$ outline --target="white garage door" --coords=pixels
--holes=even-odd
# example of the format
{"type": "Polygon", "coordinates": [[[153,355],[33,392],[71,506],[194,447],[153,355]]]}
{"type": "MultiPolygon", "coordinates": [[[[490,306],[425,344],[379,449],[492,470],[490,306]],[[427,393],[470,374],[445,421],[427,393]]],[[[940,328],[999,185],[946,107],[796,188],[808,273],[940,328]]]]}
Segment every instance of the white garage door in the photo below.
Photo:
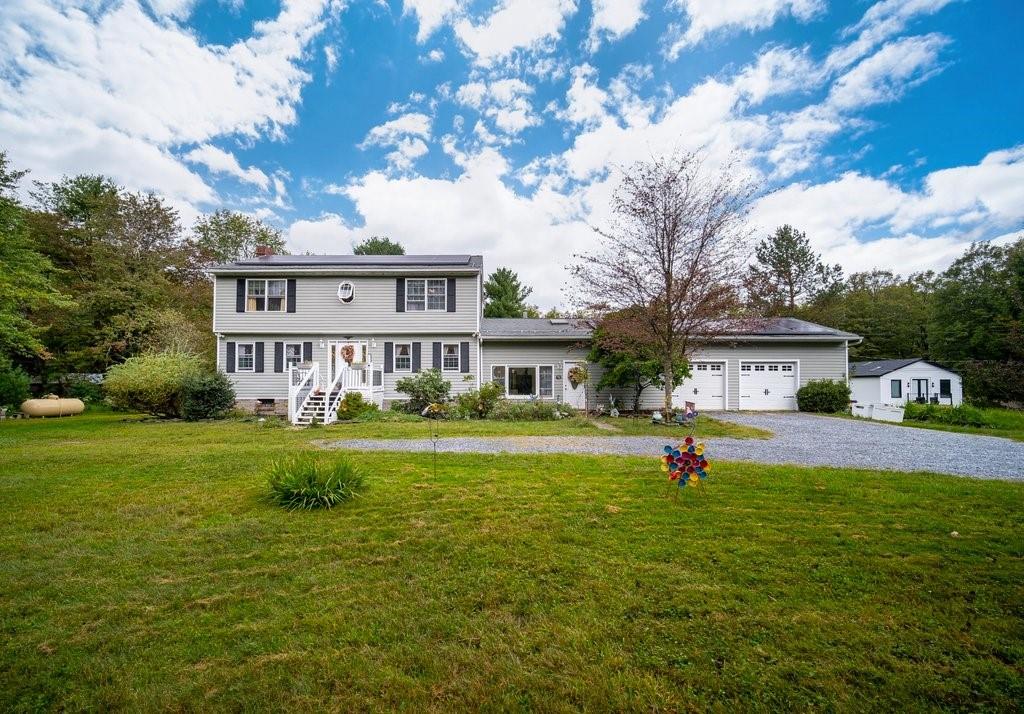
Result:
{"type": "Polygon", "coordinates": [[[795,362],[745,362],[740,365],[739,390],[739,408],[751,410],[793,410],[797,409],[796,400],[797,379],[795,362]]]}
{"type": "Polygon", "coordinates": [[[707,410],[722,410],[726,409],[725,392],[725,362],[702,362],[691,364],[691,377],[674,390],[673,395],[674,405],[679,408],[684,407],[687,401],[694,402],[698,411],[707,410]]]}

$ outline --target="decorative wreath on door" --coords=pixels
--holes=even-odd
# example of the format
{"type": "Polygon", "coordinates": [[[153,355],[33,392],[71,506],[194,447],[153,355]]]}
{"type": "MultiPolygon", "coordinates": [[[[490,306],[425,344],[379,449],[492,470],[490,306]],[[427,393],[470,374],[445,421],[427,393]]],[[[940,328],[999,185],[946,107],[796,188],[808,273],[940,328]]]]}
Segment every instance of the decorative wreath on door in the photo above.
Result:
{"type": "Polygon", "coordinates": [[[341,355],[345,362],[351,365],[354,359],[355,355],[355,348],[351,345],[344,345],[341,350],[341,355]]]}
{"type": "Polygon", "coordinates": [[[586,382],[589,376],[586,368],[581,365],[574,365],[568,372],[568,379],[573,389],[586,382]]]}

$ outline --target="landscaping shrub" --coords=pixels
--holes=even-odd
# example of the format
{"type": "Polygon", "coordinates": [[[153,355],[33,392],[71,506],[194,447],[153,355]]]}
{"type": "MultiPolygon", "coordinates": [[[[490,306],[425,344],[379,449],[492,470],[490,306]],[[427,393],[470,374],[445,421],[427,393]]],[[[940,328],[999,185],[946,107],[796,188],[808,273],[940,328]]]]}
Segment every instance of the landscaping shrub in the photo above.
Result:
{"type": "Polygon", "coordinates": [[[16,409],[20,408],[21,403],[30,397],[30,376],[21,369],[14,366],[9,362],[0,362],[0,407],[11,409],[16,409]]]}
{"type": "Polygon", "coordinates": [[[355,392],[348,392],[342,399],[338,406],[337,416],[339,420],[346,420],[357,419],[370,412],[378,412],[379,410],[375,404],[366,401],[361,393],[355,392]]]}
{"type": "Polygon", "coordinates": [[[451,383],[444,379],[440,371],[435,369],[430,369],[400,380],[396,383],[396,390],[408,395],[409,399],[404,404],[404,409],[411,413],[419,413],[428,405],[434,403],[444,403],[448,401],[451,387],[451,383]]]}
{"type": "Polygon", "coordinates": [[[552,420],[570,417],[575,415],[575,411],[567,405],[555,402],[500,400],[490,412],[490,419],[505,421],[539,421],[552,420]]]}
{"type": "Polygon", "coordinates": [[[835,380],[813,380],[798,390],[796,395],[799,410],[806,412],[833,413],[844,411],[849,408],[850,396],[850,390],[846,382],[835,380]]]}
{"type": "Polygon", "coordinates": [[[478,418],[483,419],[489,417],[499,402],[503,399],[504,391],[502,386],[493,382],[487,382],[478,389],[459,395],[457,399],[458,412],[462,418],[478,418]]]}
{"type": "Polygon", "coordinates": [[[346,458],[306,452],[273,463],[268,476],[271,501],[289,510],[329,508],[352,498],[364,487],[364,477],[354,465],[346,458]]]}
{"type": "Polygon", "coordinates": [[[103,399],[103,388],[102,383],[95,382],[88,379],[80,378],[68,379],[64,384],[63,392],[66,397],[81,399],[85,404],[94,403],[100,403],[103,399]]]}
{"type": "Polygon", "coordinates": [[[182,387],[187,377],[202,373],[200,360],[198,356],[177,352],[147,354],[131,358],[109,369],[104,380],[104,390],[108,403],[115,408],[140,411],[160,416],[180,416],[182,387]]]}
{"type": "Polygon", "coordinates": [[[225,375],[219,372],[203,372],[187,375],[183,380],[180,394],[181,416],[187,420],[218,419],[225,417],[233,408],[236,398],[233,386],[225,375]]]}
{"type": "Polygon", "coordinates": [[[904,419],[913,421],[937,423],[960,426],[968,426],[990,428],[996,426],[985,414],[981,409],[967,405],[962,405],[953,407],[933,404],[919,404],[911,402],[906,404],[904,414],[904,419]]]}

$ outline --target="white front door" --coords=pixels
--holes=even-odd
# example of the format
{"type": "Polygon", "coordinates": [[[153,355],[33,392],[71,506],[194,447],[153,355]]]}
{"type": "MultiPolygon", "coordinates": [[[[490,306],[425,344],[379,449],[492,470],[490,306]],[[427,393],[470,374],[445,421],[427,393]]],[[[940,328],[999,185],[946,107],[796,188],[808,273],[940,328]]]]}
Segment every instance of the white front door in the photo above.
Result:
{"type": "Polygon", "coordinates": [[[367,343],[359,341],[328,341],[328,365],[327,384],[332,384],[339,371],[350,363],[360,363],[365,364],[369,362],[369,356],[367,343]],[[351,361],[345,358],[351,356],[351,361]],[[352,348],[346,351],[346,347],[352,348]]]}
{"type": "Polygon", "coordinates": [[[740,364],[739,389],[739,408],[751,410],[795,410],[797,406],[796,402],[797,374],[795,362],[745,362],[740,364]]]}
{"type": "Polygon", "coordinates": [[[698,411],[711,410],[726,410],[725,387],[725,362],[696,362],[691,365],[691,377],[687,379],[673,391],[673,405],[677,408],[683,408],[686,402],[693,402],[698,411]]]}
{"type": "Polygon", "coordinates": [[[580,362],[564,361],[563,366],[562,384],[563,386],[563,403],[564,403],[576,409],[585,409],[586,403],[586,399],[585,384],[580,384],[574,388],[569,378],[569,373],[572,368],[585,363],[580,362]]]}

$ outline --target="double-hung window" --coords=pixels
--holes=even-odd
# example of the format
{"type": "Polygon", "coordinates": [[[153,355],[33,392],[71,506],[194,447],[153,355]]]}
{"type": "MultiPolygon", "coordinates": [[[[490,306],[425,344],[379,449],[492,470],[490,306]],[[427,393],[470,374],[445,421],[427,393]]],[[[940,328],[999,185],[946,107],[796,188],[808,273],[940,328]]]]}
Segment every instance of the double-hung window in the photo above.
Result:
{"type": "Polygon", "coordinates": [[[553,366],[539,366],[538,369],[539,392],[538,393],[541,398],[549,398],[553,396],[553,366]]]}
{"type": "Polygon", "coordinates": [[[450,344],[443,344],[442,351],[442,365],[443,371],[459,371],[461,366],[460,359],[460,346],[456,343],[450,344]]]}
{"type": "Polygon", "coordinates": [[[436,279],[430,278],[428,279],[406,279],[406,312],[425,311],[447,311],[447,280],[443,278],[436,279]]]}
{"type": "Polygon", "coordinates": [[[285,343],[284,360],[284,366],[285,370],[297,365],[303,361],[302,356],[302,343],[285,343]]]}
{"type": "Polygon", "coordinates": [[[506,388],[506,369],[504,365],[496,365],[492,367],[492,381],[501,386],[504,391],[506,388]]]}
{"type": "Polygon", "coordinates": [[[411,343],[396,343],[394,346],[394,367],[395,371],[411,371],[411,343]]]}
{"type": "Polygon", "coordinates": [[[287,280],[282,279],[248,279],[246,287],[246,312],[285,312],[286,308],[287,280]]]}
{"type": "Polygon", "coordinates": [[[255,343],[236,343],[236,372],[255,372],[255,343]]]}

